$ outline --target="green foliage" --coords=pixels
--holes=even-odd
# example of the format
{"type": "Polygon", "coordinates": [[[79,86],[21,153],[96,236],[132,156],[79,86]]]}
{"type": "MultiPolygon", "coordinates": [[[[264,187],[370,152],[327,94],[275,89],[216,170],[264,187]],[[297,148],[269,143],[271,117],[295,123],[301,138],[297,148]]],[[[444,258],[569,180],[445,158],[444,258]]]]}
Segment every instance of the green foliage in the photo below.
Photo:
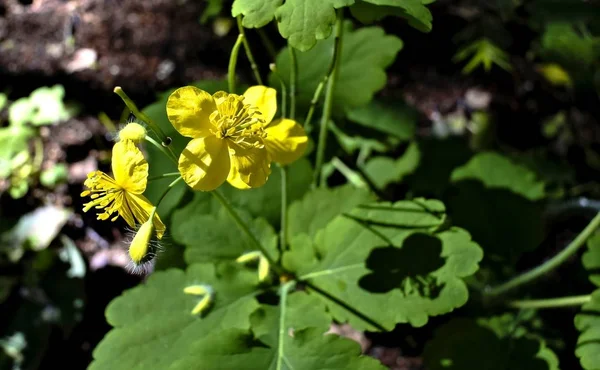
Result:
{"type": "Polygon", "coordinates": [[[477,180],[481,182],[489,189],[506,189],[527,199],[534,201],[545,198],[544,183],[538,180],[536,174],[527,168],[519,165],[513,162],[500,154],[492,152],[483,152],[476,155],[465,165],[455,169],[451,175],[452,182],[457,182],[467,180],[477,180]]]}
{"type": "Polygon", "coordinates": [[[489,72],[494,64],[506,71],[510,71],[512,67],[510,63],[509,57],[505,51],[500,48],[490,40],[485,38],[483,38],[469,44],[458,50],[453,59],[454,62],[470,61],[463,67],[463,73],[467,74],[470,73],[478,67],[482,65],[486,72],[489,72]]]}
{"type": "Polygon", "coordinates": [[[589,273],[589,278],[591,282],[600,287],[600,232],[595,232],[592,236],[587,243],[587,250],[582,256],[582,263],[585,268],[589,273]]]}
{"type": "Polygon", "coordinates": [[[248,330],[250,326],[250,314],[258,308],[258,303],[255,298],[257,281],[256,274],[241,269],[234,265],[223,264],[216,268],[209,264],[197,264],[189,267],[186,272],[174,269],[155,273],[150,278],[147,283],[128,291],[109,305],[106,312],[108,322],[115,327],[94,350],[94,361],[89,368],[90,370],[107,369],[123,369],[166,368],[193,350],[195,343],[212,336],[218,330],[237,329],[248,330]],[[184,294],[183,289],[189,285],[202,284],[210,285],[216,293],[210,309],[205,318],[190,314],[198,299],[193,296],[184,294]]]}
{"type": "Polygon", "coordinates": [[[580,313],[576,315],[574,320],[575,326],[580,333],[575,352],[576,356],[579,357],[582,367],[587,370],[596,370],[600,369],[600,288],[592,294],[591,301],[583,305],[580,313]]]}
{"type": "Polygon", "coordinates": [[[291,204],[288,211],[289,226],[288,226],[290,235],[306,234],[310,236],[315,236],[318,231],[326,227],[330,221],[340,214],[350,211],[361,204],[368,203],[374,200],[374,197],[366,191],[347,185],[332,189],[318,189],[310,192],[302,199],[291,204]]]}
{"type": "MultiPolygon", "coordinates": [[[[194,200],[185,207],[176,211],[173,216],[173,237],[177,242],[186,246],[185,259],[188,264],[200,262],[215,262],[229,260],[234,260],[243,253],[253,251],[253,245],[246,235],[240,231],[225,210],[220,207],[202,214],[200,210],[205,207],[212,208],[210,195],[205,193],[197,193],[194,200]]],[[[273,257],[277,257],[277,237],[272,227],[262,218],[252,219],[247,212],[238,211],[245,221],[249,224],[252,231],[266,249],[273,257]]]]}
{"type": "Polygon", "coordinates": [[[307,280],[312,288],[324,292],[353,307],[357,312],[350,312],[334,301],[326,301],[333,319],[351,322],[354,327],[373,330],[392,329],[397,322],[408,322],[415,326],[423,326],[429,317],[442,314],[462,305],[467,301],[468,291],[461,278],[474,274],[482,257],[481,249],[471,241],[468,233],[455,227],[441,232],[445,217],[443,204],[434,200],[416,199],[412,201],[402,201],[394,203],[373,203],[357,207],[352,211],[343,213],[332,221],[313,238],[299,234],[292,241],[291,250],[283,255],[284,265],[303,280],[307,280]],[[385,309],[391,305],[396,308],[392,310],[385,309]]]}
{"type": "Polygon", "coordinates": [[[362,105],[347,112],[347,118],[356,123],[364,127],[386,134],[403,141],[412,139],[415,133],[417,116],[417,111],[413,108],[407,105],[397,101],[391,102],[386,102],[378,100],[374,100],[366,105],[362,105]]]}
{"type": "Polygon", "coordinates": [[[364,172],[377,188],[381,189],[385,188],[388,184],[393,183],[401,182],[405,176],[409,175],[415,171],[419,164],[420,158],[420,153],[419,148],[416,142],[412,142],[408,147],[401,157],[395,160],[385,156],[372,157],[365,165],[364,172]]]}
{"type": "Polygon", "coordinates": [[[350,7],[350,11],[354,17],[363,23],[368,24],[382,19],[387,16],[393,16],[405,18],[412,27],[424,32],[429,32],[432,27],[432,17],[430,12],[424,5],[431,3],[435,0],[367,0],[362,1],[360,0],[350,7]]]}
{"type": "MultiPolygon", "coordinates": [[[[336,19],[335,9],[346,7],[354,4],[356,0],[285,0],[235,0],[232,9],[232,16],[244,15],[243,22],[244,27],[253,28],[262,27],[275,18],[282,36],[287,39],[292,46],[301,51],[307,51],[314,47],[318,40],[329,38],[336,19]]],[[[431,15],[429,11],[424,5],[430,1],[410,0],[364,0],[365,4],[370,2],[368,9],[363,11],[372,14],[393,10],[393,14],[407,19],[412,26],[424,31],[429,31],[431,27],[431,15]],[[381,5],[380,9],[368,10],[372,8],[380,8],[376,5],[381,5]]],[[[355,5],[363,9],[362,1],[355,5]]],[[[379,16],[370,15],[369,18],[375,19],[379,16]]]]}
{"type": "Polygon", "coordinates": [[[507,333],[502,334],[489,328],[485,323],[469,319],[458,318],[452,320],[438,329],[433,339],[426,345],[423,356],[428,369],[434,370],[451,369],[462,370],[481,369],[488,370],[519,369],[528,370],[532,369],[539,370],[558,370],[558,360],[556,356],[544,343],[537,339],[525,336],[515,337],[507,333]]]}
{"type": "Polygon", "coordinates": [[[11,125],[20,126],[27,124],[31,124],[35,126],[41,126],[56,123],[69,118],[73,112],[68,109],[63,102],[65,92],[63,87],[59,85],[51,87],[42,87],[35,90],[31,93],[29,97],[19,99],[12,103],[9,108],[9,120],[11,125]]]}
{"type": "MultiPolygon", "coordinates": [[[[345,111],[368,104],[376,92],[383,88],[386,82],[386,76],[385,69],[393,62],[403,45],[401,40],[394,36],[386,35],[380,27],[366,27],[353,31],[350,22],[344,22],[344,44],[341,57],[339,74],[333,98],[335,107],[341,110],[345,111]]],[[[314,91],[328,71],[334,43],[334,37],[329,37],[307,52],[297,54],[299,72],[297,84],[297,101],[300,106],[307,107],[310,103],[314,91]]],[[[289,86],[290,67],[290,53],[285,47],[278,55],[276,60],[277,72],[289,86]]],[[[272,73],[270,79],[271,86],[278,86],[279,82],[272,73]]]]}

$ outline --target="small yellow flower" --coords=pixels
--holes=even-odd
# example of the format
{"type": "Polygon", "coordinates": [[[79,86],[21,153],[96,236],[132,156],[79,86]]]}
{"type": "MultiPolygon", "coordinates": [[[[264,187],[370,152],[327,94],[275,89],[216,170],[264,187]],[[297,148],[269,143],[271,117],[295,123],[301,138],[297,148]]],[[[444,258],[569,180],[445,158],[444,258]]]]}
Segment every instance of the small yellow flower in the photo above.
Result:
{"type": "Polygon", "coordinates": [[[264,282],[269,276],[270,270],[270,264],[267,258],[265,258],[263,254],[259,251],[251,251],[253,252],[248,252],[241,255],[236,259],[236,263],[246,264],[244,263],[254,262],[258,260],[258,278],[260,282],[264,282]]]}
{"type": "MultiPolygon", "coordinates": [[[[124,140],[116,143],[113,148],[112,155],[112,168],[114,179],[102,171],[95,171],[89,174],[84,184],[89,189],[81,193],[81,197],[90,196],[92,200],[84,205],[84,213],[93,208],[105,210],[97,216],[99,220],[105,220],[110,218],[115,211],[119,214],[110,220],[115,221],[120,215],[130,227],[135,228],[136,224],[142,224],[147,221],[154,207],[147,198],[142,195],[146,188],[148,173],[148,165],[141,152],[131,140],[124,140]]],[[[156,213],[153,222],[158,239],[162,238],[166,228],[156,213]]]]}
{"type": "Polygon", "coordinates": [[[292,120],[284,119],[272,122],[277,110],[276,93],[274,89],[263,86],[252,86],[241,96],[220,91],[212,95],[195,87],[187,86],[178,89],[171,94],[167,103],[167,114],[170,121],[178,132],[184,136],[192,138],[180,156],[178,166],[184,180],[193,190],[212,191],[226,181],[237,188],[246,189],[264,185],[271,171],[270,166],[271,161],[286,164],[290,163],[302,156],[307,146],[307,138],[302,127],[292,120]]]}
{"type": "Polygon", "coordinates": [[[200,296],[201,298],[191,311],[191,315],[204,314],[208,308],[209,309],[213,302],[214,294],[212,287],[204,284],[199,285],[194,285],[186,287],[183,290],[185,294],[200,296]]]}
{"type": "Polygon", "coordinates": [[[121,141],[126,140],[130,140],[137,144],[141,143],[145,138],[147,133],[145,128],[141,125],[135,122],[129,122],[124,128],[119,131],[119,138],[121,141]]]}

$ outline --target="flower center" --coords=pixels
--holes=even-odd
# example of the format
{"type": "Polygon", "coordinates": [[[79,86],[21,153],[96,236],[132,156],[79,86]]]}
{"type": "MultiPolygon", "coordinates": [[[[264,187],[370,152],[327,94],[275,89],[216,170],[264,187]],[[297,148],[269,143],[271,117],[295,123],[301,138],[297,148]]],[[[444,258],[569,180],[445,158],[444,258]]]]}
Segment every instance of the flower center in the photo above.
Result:
{"type": "Polygon", "coordinates": [[[230,140],[244,148],[263,148],[264,145],[261,139],[267,136],[263,126],[265,122],[257,108],[243,103],[244,97],[234,94],[229,94],[221,98],[217,97],[217,110],[210,115],[210,119],[216,129],[212,132],[217,138],[230,140]]]}

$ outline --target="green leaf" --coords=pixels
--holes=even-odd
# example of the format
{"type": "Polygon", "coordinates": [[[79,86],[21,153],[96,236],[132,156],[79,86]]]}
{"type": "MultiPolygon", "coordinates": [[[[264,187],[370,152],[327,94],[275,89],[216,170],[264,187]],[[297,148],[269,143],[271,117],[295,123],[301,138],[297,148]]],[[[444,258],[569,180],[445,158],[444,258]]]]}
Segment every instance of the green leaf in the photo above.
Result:
{"type": "Polygon", "coordinates": [[[155,273],[142,285],[128,291],[111,302],[106,310],[107,320],[114,327],[104,338],[93,352],[94,360],[88,369],[93,370],[108,369],[112,370],[125,369],[129,370],[142,369],[165,369],[191,352],[195,342],[206,338],[213,340],[228,329],[248,330],[250,326],[250,316],[259,306],[255,298],[257,279],[256,274],[229,264],[222,264],[217,268],[209,264],[197,264],[189,267],[186,272],[174,269],[155,273]],[[215,293],[211,307],[203,317],[191,314],[191,310],[197,303],[200,298],[182,293],[185,287],[197,284],[206,284],[211,286],[215,293]]]}
{"type": "Polygon", "coordinates": [[[494,64],[506,71],[510,71],[512,68],[508,54],[490,40],[486,38],[482,38],[473,42],[458,50],[453,59],[454,62],[461,62],[470,59],[463,69],[463,73],[467,74],[470,73],[478,67],[482,65],[486,72],[489,72],[494,64]]]}
{"type": "Polygon", "coordinates": [[[418,145],[416,142],[412,142],[401,157],[396,160],[389,157],[381,156],[371,158],[366,164],[364,169],[365,173],[378,189],[384,189],[388,184],[393,183],[401,182],[404,177],[412,173],[417,169],[421,157],[418,145]]]}
{"type": "Polygon", "coordinates": [[[349,185],[343,186],[331,189],[324,189],[320,188],[307,193],[304,198],[291,204],[288,210],[288,231],[290,236],[304,233],[313,236],[321,229],[337,216],[352,209],[361,204],[371,202],[375,198],[365,190],[356,188],[349,185]]]}
{"type": "Polygon", "coordinates": [[[205,369],[264,369],[268,370],[317,369],[329,370],[346,369],[367,370],[384,368],[375,359],[360,355],[360,349],[355,342],[332,335],[324,335],[329,325],[329,319],[324,313],[324,309],[318,299],[304,292],[289,294],[282,292],[282,306],[262,306],[251,317],[252,327],[255,337],[263,343],[253,343],[248,336],[240,333],[236,336],[232,333],[229,338],[223,339],[213,338],[196,343],[192,350],[172,367],[172,370],[196,368],[205,369]]]}
{"type": "Polygon", "coordinates": [[[42,87],[35,90],[31,93],[29,97],[19,99],[12,103],[9,109],[9,120],[11,125],[20,126],[29,123],[37,126],[51,124],[68,119],[73,113],[64,105],[63,100],[65,92],[61,85],[56,85],[52,87],[42,87]]]}
{"type": "Polygon", "coordinates": [[[321,40],[330,36],[336,17],[335,9],[351,5],[356,0],[286,0],[284,4],[277,9],[275,13],[280,34],[294,47],[301,51],[306,51],[314,47],[318,39],[321,40]]]}
{"type": "Polygon", "coordinates": [[[526,167],[515,163],[500,154],[491,152],[484,152],[476,155],[467,163],[463,166],[456,169],[452,172],[451,179],[455,183],[460,181],[469,179],[481,181],[487,188],[494,189],[506,189],[533,201],[539,200],[545,198],[545,183],[537,179],[537,174],[526,167]]]}
{"type": "Polygon", "coordinates": [[[2,93],[0,93],[0,111],[5,107],[8,101],[8,98],[6,94],[2,93]]]}
{"type": "Polygon", "coordinates": [[[356,3],[349,9],[354,17],[363,23],[368,24],[382,19],[387,16],[395,16],[405,18],[411,26],[423,32],[429,32],[432,28],[432,15],[424,5],[433,2],[428,0],[363,0],[356,3]]]}
{"type": "MultiPolygon", "coordinates": [[[[185,259],[188,264],[200,262],[214,262],[226,260],[234,260],[242,254],[256,249],[248,237],[243,233],[239,229],[225,209],[219,206],[214,208],[212,203],[205,197],[211,194],[197,193],[194,200],[185,207],[174,212],[172,220],[172,231],[175,241],[186,246],[185,259]],[[213,212],[205,212],[212,208],[213,212]]],[[[254,235],[271,254],[272,258],[277,258],[277,236],[272,226],[262,218],[252,219],[248,213],[238,209],[240,215],[249,226],[254,235]]]]}
{"type": "Polygon", "coordinates": [[[588,34],[582,34],[577,32],[571,24],[564,22],[552,22],[547,25],[541,39],[541,53],[543,58],[548,61],[556,62],[564,66],[568,69],[576,72],[577,69],[587,69],[591,67],[600,55],[598,48],[600,44],[600,39],[592,37],[588,34]]]}
{"type": "Polygon", "coordinates": [[[587,242],[587,250],[582,256],[582,262],[584,267],[590,274],[589,278],[591,282],[600,287],[600,232],[596,231],[590,238],[587,242]]]}
{"type": "MultiPolygon", "coordinates": [[[[366,27],[353,31],[350,22],[345,22],[344,27],[343,45],[339,73],[334,93],[334,106],[345,111],[368,104],[372,99],[374,94],[385,86],[387,79],[385,69],[392,64],[403,44],[399,38],[391,35],[386,35],[380,27],[366,27]]],[[[297,84],[297,103],[304,107],[308,107],[316,88],[328,70],[334,46],[334,37],[329,37],[307,52],[297,54],[299,72],[297,84]]],[[[277,72],[289,87],[290,65],[289,51],[284,48],[276,58],[277,72]]],[[[279,86],[279,80],[271,73],[270,78],[270,86],[279,86]]],[[[327,0],[313,0],[325,4],[327,0]]]]}
{"type": "Polygon", "coordinates": [[[471,242],[469,234],[463,230],[456,228],[439,231],[445,220],[443,203],[435,200],[416,199],[411,201],[402,201],[394,203],[377,203],[360,206],[335,218],[311,240],[307,235],[292,238],[291,251],[284,253],[284,266],[309,283],[309,287],[335,298],[336,303],[328,299],[325,303],[334,319],[343,322],[347,321],[357,329],[380,330],[391,330],[395,324],[408,322],[414,326],[423,326],[429,317],[447,313],[467,302],[468,290],[462,278],[474,274],[482,257],[482,251],[475,243],[471,242]],[[340,302],[344,302],[356,311],[347,310],[340,302]]]}
{"type": "Polygon", "coordinates": [[[591,302],[584,304],[580,313],[575,316],[574,323],[580,334],[578,338],[575,353],[580,360],[582,367],[587,370],[596,370],[600,369],[600,288],[593,293],[591,302]]]}
{"type": "Polygon", "coordinates": [[[271,21],[272,21],[275,15],[275,11],[280,7],[284,0],[235,0],[232,6],[232,16],[236,17],[239,15],[244,15],[242,25],[247,28],[259,28],[264,26],[271,21]]]}
{"type": "Polygon", "coordinates": [[[499,335],[482,323],[469,319],[458,318],[452,320],[438,329],[435,333],[434,338],[426,344],[423,355],[426,368],[433,370],[503,370],[507,369],[516,370],[558,370],[558,360],[555,354],[538,339],[526,337],[517,338],[499,335]]]}
{"type": "Polygon", "coordinates": [[[393,105],[379,100],[373,100],[367,105],[355,108],[347,112],[347,117],[351,120],[361,125],[395,137],[401,140],[411,140],[414,136],[418,112],[413,108],[401,101],[395,101],[393,105]]]}

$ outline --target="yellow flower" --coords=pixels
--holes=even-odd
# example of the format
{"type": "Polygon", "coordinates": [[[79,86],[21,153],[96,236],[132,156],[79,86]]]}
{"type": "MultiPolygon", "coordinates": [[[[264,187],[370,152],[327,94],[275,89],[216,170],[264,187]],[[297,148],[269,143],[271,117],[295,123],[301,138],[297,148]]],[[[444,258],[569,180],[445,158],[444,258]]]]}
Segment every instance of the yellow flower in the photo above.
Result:
{"type": "MultiPolygon", "coordinates": [[[[99,220],[105,220],[110,218],[115,211],[119,214],[110,220],[115,221],[119,216],[123,217],[130,227],[135,228],[136,223],[142,224],[147,221],[154,207],[147,198],[142,195],[146,188],[148,173],[148,165],[141,152],[131,140],[121,140],[114,145],[112,153],[112,168],[114,179],[100,170],[89,173],[84,185],[90,189],[81,193],[81,197],[91,196],[92,201],[84,204],[84,213],[93,208],[105,210],[97,216],[99,220]]],[[[162,238],[166,228],[156,213],[153,222],[158,239],[162,238]]]]}
{"type": "Polygon", "coordinates": [[[272,122],[277,110],[276,93],[274,89],[263,86],[252,86],[241,96],[220,91],[212,95],[195,87],[187,86],[178,89],[171,94],[167,103],[167,114],[170,121],[178,132],[184,136],[192,138],[180,156],[178,166],[184,180],[193,190],[209,191],[216,188],[226,181],[235,187],[242,189],[254,188],[264,185],[270,173],[270,161],[287,164],[299,158],[305,151],[307,144],[307,138],[302,127],[292,120],[284,119],[272,122]]]}

